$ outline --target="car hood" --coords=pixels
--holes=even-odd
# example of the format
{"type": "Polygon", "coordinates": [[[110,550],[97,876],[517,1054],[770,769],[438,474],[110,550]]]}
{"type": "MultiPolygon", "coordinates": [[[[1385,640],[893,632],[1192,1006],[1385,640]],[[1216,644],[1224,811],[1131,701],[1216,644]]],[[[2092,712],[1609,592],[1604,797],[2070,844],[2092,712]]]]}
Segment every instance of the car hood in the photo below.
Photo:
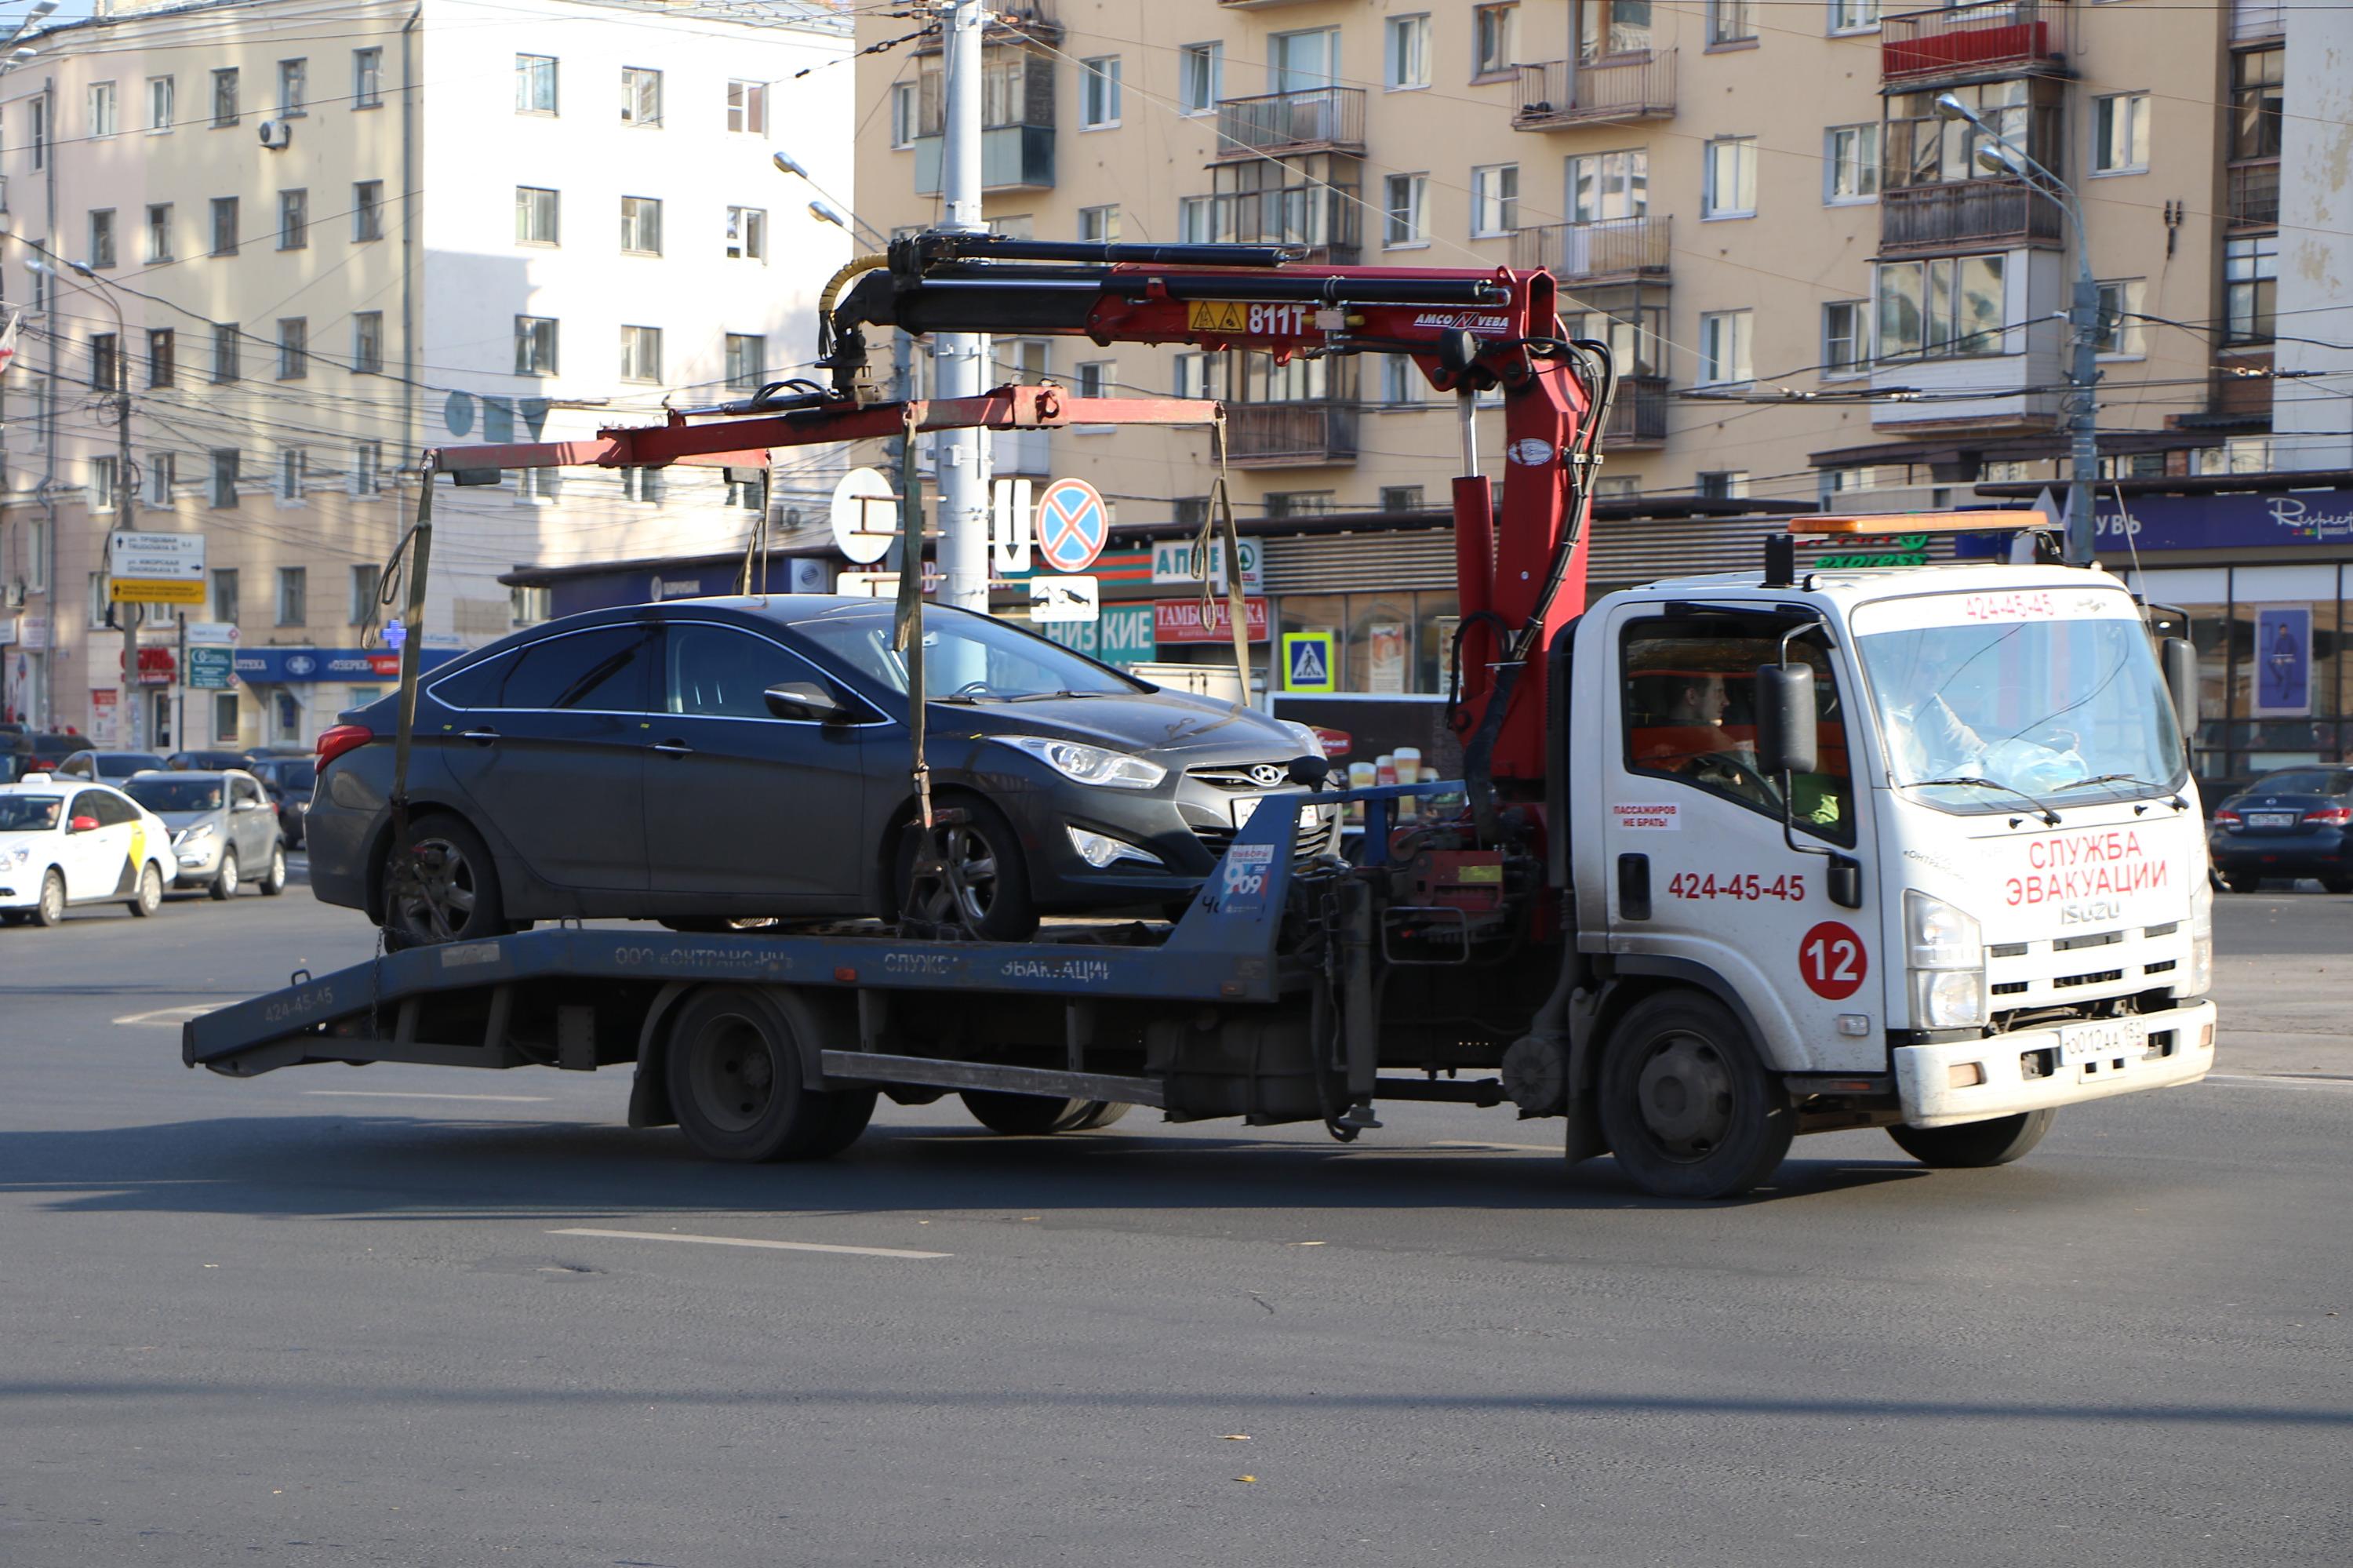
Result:
{"type": "Polygon", "coordinates": [[[224,814],[218,810],[190,811],[163,811],[154,813],[164,824],[168,831],[176,835],[186,829],[202,822],[220,822],[224,814]]]}
{"type": "Polygon", "coordinates": [[[0,866],[16,864],[19,850],[29,859],[33,854],[46,853],[46,847],[58,837],[55,831],[0,832],[0,866]]]}
{"type": "Polygon", "coordinates": [[[1256,712],[1159,695],[1138,694],[1034,699],[1004,703],[933,704],[933,724],[988,736],[1034,735],[1095,745],[1124,752],[1181,758],[1190,762],[1237,758],[1253,759],[1287,758],[1302,750],[1295,739],[1277,724],[1256,712]]]}

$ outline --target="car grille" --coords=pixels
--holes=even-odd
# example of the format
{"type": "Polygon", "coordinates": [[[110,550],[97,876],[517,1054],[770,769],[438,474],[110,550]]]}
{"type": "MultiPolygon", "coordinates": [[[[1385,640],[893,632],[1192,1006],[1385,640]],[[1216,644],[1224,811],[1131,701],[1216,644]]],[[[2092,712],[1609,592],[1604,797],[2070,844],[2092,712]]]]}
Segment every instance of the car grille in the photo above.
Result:
{"type": "MultiPolygon", "coordinates": [[[[1299,828],[1294,834],[1294,859],[1303,859],[1320,853],[1329,845],[1333,833],[1333,825],[1327,821],[1313,828],[1299,828]]],[[[1239,831],[1231,827],[1208,827],[1196,826],[1194,831],[1200,842],[1215,856],[1222,856],[1237,836],[1239,831]]]]}
{"type": "Polygon", "coordinates": [[[1271,761],[1260,765],[1240,764],[1198,767],[1187,770],[1187,777],[1223,789],[1240,792],[1258,792],[1282,786],[1289,781],[1287,763],[1271,761]],[[1251,777],[1253,767],[1273,768],[1279,775],[1270,780],[1251,777]]]}

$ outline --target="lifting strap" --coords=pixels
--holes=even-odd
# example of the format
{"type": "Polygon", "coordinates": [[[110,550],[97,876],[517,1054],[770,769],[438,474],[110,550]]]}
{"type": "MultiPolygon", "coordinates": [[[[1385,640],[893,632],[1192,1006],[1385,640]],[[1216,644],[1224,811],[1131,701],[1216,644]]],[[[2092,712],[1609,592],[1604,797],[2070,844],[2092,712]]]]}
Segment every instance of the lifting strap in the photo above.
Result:
{"type": "Polygon", "coordinates": [[[1192,564],[1202,583],[1199,611],[1205,628],[1215,628],[1216,585],[1209,569],[1220,536],[1223,542],[1228,612],[1240,692],[1239,702],[1243,706],[1250,705],[1251,682],[1246,598],[1237,529],[1228,486],[1227,434],[1222,403],[1210,428],[1215,474],[1207,512],[1193,550],[1192,564]]]}

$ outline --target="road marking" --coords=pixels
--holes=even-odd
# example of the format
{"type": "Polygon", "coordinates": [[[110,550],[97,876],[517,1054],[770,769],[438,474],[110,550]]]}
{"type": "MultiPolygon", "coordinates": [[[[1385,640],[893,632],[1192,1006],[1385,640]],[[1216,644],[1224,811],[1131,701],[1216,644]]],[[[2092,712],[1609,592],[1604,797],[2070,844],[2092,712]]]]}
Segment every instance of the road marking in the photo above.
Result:
{"type": "Polygon", "coordinates": [[[680,1242],[758,1249],[798,1251],[911,1259],[933,1259],[952,1256],[948,1253],[674,1233],[656,1233],[596,1228],[577,1227],[554,1230],[545,1233],[554,1235],[680,1242]]]}
{"type": "Polygon", "coordinates": [[[175,1025],[216,1010],[221,1004],[192,1004],[154,1010],[117,1017],[111,1021],[117,1025],[136,1025],[166,1026],[175,1025]]]}
{"type": "Polygon", "coordinates": [[[553,1097],[422,1092],[412,1091],[332,1090],[311,1089],[300,1091],[306,1096],[332,1097],[370,1097],[505,1103],[545,1103],[553,1097]]]}
{"type": "Polygon", "coordinates": [[[2204,1082],[2231,1086],[2283,1087],[2304,1091],[2353,1092],[2353,1080],[2301,1077],[2284,1075],[2237,1075],[2209,1073],[2204,1082]]]}
{"type": "Polygon", "coordinates": [[[1550,1154],[1564,1152],[1565,1145],[1554,1144],[1540,1145],[1525,1143],[1465,1140],[1438,1140],[1426,1146],[1435,1150],[1495,1151],[1523,1151],[1550,1154]]]}

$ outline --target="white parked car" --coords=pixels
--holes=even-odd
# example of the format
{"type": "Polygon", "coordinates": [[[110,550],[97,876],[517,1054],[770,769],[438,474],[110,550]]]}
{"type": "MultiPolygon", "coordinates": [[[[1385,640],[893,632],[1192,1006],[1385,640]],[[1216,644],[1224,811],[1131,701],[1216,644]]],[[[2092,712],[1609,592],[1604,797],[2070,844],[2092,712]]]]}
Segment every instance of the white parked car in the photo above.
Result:
{"type": "Polygon", "coordinates": [[[172,875],[170,832],[162,820],[112,786],[35,773],[0,789],[0,921],[56,926],[70,905],[122,902],[142,917],[155,913],[172,875]]]}

